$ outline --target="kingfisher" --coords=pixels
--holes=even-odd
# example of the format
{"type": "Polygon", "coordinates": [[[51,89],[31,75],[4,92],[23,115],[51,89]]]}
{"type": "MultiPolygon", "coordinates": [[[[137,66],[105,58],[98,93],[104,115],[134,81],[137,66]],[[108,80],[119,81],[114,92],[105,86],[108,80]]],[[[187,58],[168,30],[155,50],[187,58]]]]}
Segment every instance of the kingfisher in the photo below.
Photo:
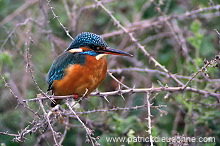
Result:
{"type": "MultiPolygon", "coordinates": [[[[74,98],[83,97],[88,97],[92,91],[96,89],[104,79],[106,77],[107,67],[106,55],[110,54],[115,55],[129,56],[133,56],[133,55],[125,52],[114,49],[109,47],[102,37],[96,34],[89,32],[83,32],[78,34],[67,49],[54,60],[49,70],[47,75],[46,80],[48,84],[48,91],[52,90],[52,94],[56,96],[75,95],[74,98]]],[[[58,99],[51,103],[51,107],[54,107],[62,101],[58,99]]]]}

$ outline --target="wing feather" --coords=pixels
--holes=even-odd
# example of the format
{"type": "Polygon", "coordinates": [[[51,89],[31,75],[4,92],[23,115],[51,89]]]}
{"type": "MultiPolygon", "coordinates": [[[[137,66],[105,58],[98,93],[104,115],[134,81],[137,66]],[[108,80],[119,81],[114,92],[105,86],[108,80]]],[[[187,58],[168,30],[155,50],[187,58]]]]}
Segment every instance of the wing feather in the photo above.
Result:
{"type": "Polygon", "coordinates": [[[65,69],[69,66],[67,65],[74,64],[75,64],[74,54],[69,52],[65,52],[63,53],[56,58],[53,63],[49,70],[47,75],[46,80],[49,86],[48,87],[48,91],[51,90],[52,90],[52,85],[54,80],[61,80],[65,75],[65,69]]]}

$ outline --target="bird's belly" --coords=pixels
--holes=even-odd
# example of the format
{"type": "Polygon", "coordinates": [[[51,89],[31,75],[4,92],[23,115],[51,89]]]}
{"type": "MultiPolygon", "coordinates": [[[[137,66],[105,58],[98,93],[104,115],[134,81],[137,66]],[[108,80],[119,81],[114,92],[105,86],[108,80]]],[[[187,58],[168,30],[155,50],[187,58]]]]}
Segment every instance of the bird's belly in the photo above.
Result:
{"type": "Polygon", "coordinates": [[[70,66],[65,70],[66,74],[63,79],[54,81],[54,85],[53,88],[54,94],[59,96],[66,95],[77,94],[81,96],[83,95],[87,96],[94,90],[95,90],[104,79],[106,75],[107,67],[107,63],[105,58],[104,58],[97,60],[95,57],[91,56],[87,56],[86,61],[87,62],[83,65],[75,64],[71,66],[70,66]]]}

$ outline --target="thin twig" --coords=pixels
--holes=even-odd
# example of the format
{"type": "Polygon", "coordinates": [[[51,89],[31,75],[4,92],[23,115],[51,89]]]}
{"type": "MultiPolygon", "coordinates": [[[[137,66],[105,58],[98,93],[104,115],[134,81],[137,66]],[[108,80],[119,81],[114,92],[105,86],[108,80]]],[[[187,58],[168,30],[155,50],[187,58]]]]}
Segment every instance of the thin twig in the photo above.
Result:
{"type": "Polygon", "coordinates": [[[93,131],[88,128],[82,121],[76,113],[72,108],[68,100],[67,100],[66,104],[72,113],[82,125],[86,132],[88,137],[87,136],[87,140],[88,140],[93,144],[91,145],[95,146],[96,143],[98,143],[95,139],[96,138],[94,138],[90,135],[93,135],[93,131]],[[95,140],[95,144],[94,141],[94,139],[95,140]]]}
{"type": "MultiPolygon", "coordinates": [[[[146,72],[150,73],[155,74],[155,73],[167,76],[169,75],[165,72],[160,71],[155,69],[143,68],[133,67],[129,67],[131,68],[124,68],[110,69],[108,70],[112,73],[120,73],[124,71],[130,72],[131,71],[146,72]]],[[[174,74],[174,76],[178,77],[177,78],[185,79],[189,79],[192,77],[180,75],[174,74]]],[[[194,81],[203,82],[203,80],[199,79],[193,78],[194,81]]]]}
{"type": "Polygon", "coordinates": [[[200,72],[204,71],[204,69],[205,69],[212,63],[210,62],[207,63],[198,71],[192,75],[192,76],[188,81],[183,87],[184,90],[189,84],[200,72]]]}
{"type": "MultiPolygon", "coordinates": [[[[202,12],[215,10],[217,11],[219,10],[220,6],[220,5],[215,5],[217,6],[213,6],[204,8],[200,8],[196,10],[191,10],[193,11],[188,12],[178,15],[163,16],[159,17],[156,19],[149,20],[145,20],[138,22],[136,22],[127,26],[126,25],[126,30],[127,28],[128,32],[132,32],[137,30],[144,29],[151,27],[153,27],[161,24],[172,19],[184,20],[190,18],[188,17],[196,18],[199,16],[195,14],[197,14],[202,12]],[[196,17],[193,17],[194,16],[196,17]]],[[[123,30],[120,30],[109,33],[106,33],[102,35],[103,38],[110,37],[118,35],[125,33],[123,30]]],[[[219,17],[220,13],[218,12],[216,13],[216,17],[219,17]]],[[[207,18],[210,18],[210,16],[207,16],[207,18]]],[[[204,16],[204,13],[203,15],[200,16],[204,16]]]]}
{"type": "Polygon", "coordinates": [[[44,114],[44,116],[48,123],[49,127],[51,130],[53,137],[53,139],[56,145],[59,146],[60,146],[60,145],[57,140],[57,136],[56,131],[54,131],[53,127],[50,122],[49,115],[45,110],[44,106],[43,105],[42,100],[39,100],[39,103],[42,110],[44,114]]]}
{"type": "Polygon", "coordinates": [[[3,19],[0,23],[1,24],[3,25],[10,21],[15,17],[20,14],[26,9],[29,8],[29,7],[39,1],[37,0],[31,0],[29,1],[28,1],[21,6],[17,9],[14,11],[9,15],[3,19]]]}
{"type": "Polygon", "coordinates": [[[40,23],[35,20],[31,18],[27,18],[24,22],[16,24],[16,25],[13,30],[12,30],[4,41],[5,42],[1,45],[0,50],[3,49],[3,48],[7,42],[12,36],[15,32],[18,27],[25,25],[27,25],[28,22],[32,22],[38,26],[38,27],[43,28],[43,27],[40,23]]]}
{"type": "Polygon", "coordinates": [[[71,38],[71,40],[74,40],[72,36],[70,35],[69,31],[61,22],[58,18],[58,17],[55,13],[53,9],[55,9],[51,6],[50,1],[51,0],[47,0],[48,4],[49,7],[54,17],[59,23],[60,25],[64,30],[67,36],[71,38]]]}
{"type": "Polygon", "coordinates": [[[128,89],[130,89],[130,88],[118,80],[117,78],[113,76],[111,72],[107,71],[108,74],[118,83],[124,87],[128,89]]]}
{"type": "Polygon", "coordinates": [[[147,113],[148,126],[148,130],[147,131],[150,137],[150,142],[151,146],[153,146],[153,142],[152,131],[151,119],[152,115],[151,116],[151,112],[150,108],[151,110],[150,97],[150,92],[147,92],[147,96],[146,94],[147,98],[147,102],[146,100],[147,104],[147,108],[148,114],[147,113]]]}

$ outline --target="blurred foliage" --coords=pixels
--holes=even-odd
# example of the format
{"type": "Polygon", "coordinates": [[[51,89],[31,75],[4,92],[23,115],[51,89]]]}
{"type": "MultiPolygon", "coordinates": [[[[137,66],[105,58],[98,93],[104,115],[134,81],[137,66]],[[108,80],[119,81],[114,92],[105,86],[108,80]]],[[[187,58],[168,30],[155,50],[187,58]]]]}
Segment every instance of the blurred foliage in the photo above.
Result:
{"type": "MultiPolygon", "coordinates": [[[[181,18],[171,19],[169,22],[173,28],[179,27],[185,41],[188,51],[188,57],[192,58],[192,62],[188,60],[174,36],[173,33],[178,37],[180,32],[171,30],[166,23],[160,23],[154,26],[145,28],[140,28],[145,24],[154,22],[163,17],[157,10],[158,6],[162,11],[164,16],[177,16],[195,10],[213,6],[220,4],[220,0],[193,0],[189,1],[181,0],[147,0],[122,0],[114,1],[108,0],[103,4],[121,24],[127,28],[131,26],[139,27],[137,30],[132,32],[137,39],[156,60],[168,69],[171,73],[183,76],[189,78],[180,78],[181,82],[186,83],[192,74],[198,71],[204,64],[203,62],[205,58],[209,60],[215,57],[219,50],[219,37],[213,29],[220,30],[220,15],[218,11],[214,10],[201,12],[192,16],[184,16],[181,18]],[[138,22],[141,25],[135,26],[138,22]]],[[[47,91],[47,84],[45,78],[52,62],[61,52],[67,48],[71,40],[59,23],[54,17],[46,1],[39,0],[21,11],[20,13],[13,13],[27,4],[29,1],[19,0],[15,1],[11,0],[0,0],[0,72],[11,87],[20,100],[34,98],[39,93],[27,70],[25,57],[26,55],[25,44],[27,41],[27,33],[30,29],[30,35],[33,42],[30,46],[31,62],[33,66],[34,75],[39,86],[43,91],[47,91]],[[30,18],[39,24],[30,21],[26,24],[21,26],[16,26],[22,23],[28,18],[30,18]],[[4,19],[10,19],[2,24],[4,19]],[[14,33],[10,34],[14,29],[14,33]]],[[[209,106],[218,103],[216,99],[208,95],[207,97],[201,94],[189,92],[170,93],[166,99],[166,92],[161,92],[150,102],[154,105],[165,105],[168,107],[160,107],[161,110],[167,111],[167,115],[152,107],[151,109],[152,119],[152,135],[155,137],[172,137],[176,134],[185,135],[189,137],[215,137],[216,142],[210,143],[195,143],[198,145],[220,145],[220,117],[219,106],[209,106]]],[[[100,136],[98,142],[102,145],[147,145],[150,143],[138,143],[132,142],[128,144],[124,142],[110,143],[106,142],[106,137],[122,137],[133,138],[137,136],[148,137],[147,107],[144,107],[136,110],[121,110],[105,112],[96,112],[88,114],[83,114],[79,116],[94,130],[95,136],[100,136]]],[[[120,30],[111,19],[110,16],[99,7],[84,8],[96,4],[91,0],[86,1],[76,0],[52,0],[50,3],[60,22],[70,31],[70,35],[74,37],[79,33],[85,31],[93,32],[97,34],[107,34],[116,32],[120,30]],[[65,6],[65,1],[68,7],[65,6]]],[[[0,78],[0,132],[7,132],[12,134],[16,134],[29,125],[34,125],[31,121],[36,120],[36,116],[19,105],[19,107],[16,99],[11,95],[9,88],[5,87],[5,83],[0,78]]],[[[139,68],[147,68],[160,71],[146,56],[146,55],[129,40],[126,34],[123,33],[105,38],[106,42],[112,47],[132,53],[135,56],[132,58],[108,56],[108,69],[139,68]]],[[[74,107],[76,111],[80,112],[98,109],[111,109],[117,107],[133,107],[142,105],[146,103],[146,96],[143,92],[133,94],[124,94],[125,100],[119,96],[108,96],[109,103],[104,98],[96,97],[85,99],[74,107]]],[[[178,86],[179,85],[167,76],[157,73],[133,71],[124,71],[112,74],[118,79],[128,86],[138,88],[160,87],[161,83],[170,87],[178,86]]],[[[39,143],[42,145],[53,145],[53,139],[49,129],[44,133],[40,130],[27,136],[25,142],[17,143],[12,141],[13,137],[5,134],[0,134],[0,146],[32,145],[39,143]],[[45,138],[39,139],[44,134],[45,138]]],[[[210,81],[205,79],[200,73],[192,82],[189,86],[198,89],[215,93],[219,93],[220,87],[220,76],[218,68],[207,67],[207,71],[209,75],[210,81]]],[[[62,145],[87,145],[85,131],[74,117],[69,119],[70,125],[62,145]]],[[[98,89],[101,91],[113,91],[118,89],[118,84],[109,75],[98,89]]],[[[53,125],[55,130],[63,133],[65,125],[58,121],[53,125]]],[[[28,106],[36,112],[42,113],[37,102],[30,102],[28,106]]],[[[43,103],[47,111],[50,109],[48,100],[43,103]]],[[[161,146],[170,144],[169,143],[155,143],[161,146]]],[[[68,109],[65,105],[61,105],[63,109],[68,109]]],[[[152,92],[151,97],[156,95],[152,92]]]]}

